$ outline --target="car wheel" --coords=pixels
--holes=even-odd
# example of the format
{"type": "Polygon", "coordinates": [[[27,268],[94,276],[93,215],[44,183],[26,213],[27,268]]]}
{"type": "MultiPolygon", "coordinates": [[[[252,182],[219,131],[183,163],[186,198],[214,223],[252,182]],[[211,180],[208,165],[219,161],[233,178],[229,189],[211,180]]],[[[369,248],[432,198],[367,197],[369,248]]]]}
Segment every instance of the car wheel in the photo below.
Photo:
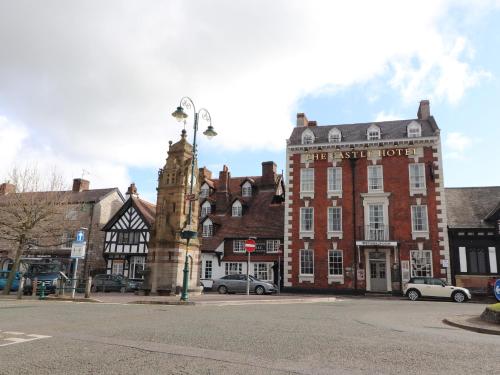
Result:
{"type": "Polygon", "coordinates": [[[452,297],[453,301],[459,303],[465,302],[467,298],[463,292],[458,291],[454,293],[452,297]]]}
{"type": "Polygon", "coordinates": [[[255,289],[255,293],[258,295],[262,295],[266,292],[265,291],[264,287],[260,286],[257,286],[255,289]]]}
{"type": "Polygon", "coordinates": [[[227,287],[223,285],[222,285],[218,287],[218,293],[220,294],[224,294],[228,293],[227,287]]]}
{"type": "Polygon", "coordinates": [[[419,299],[420,298],[420,294],[417,290],[413,289],[412,289],[407,292],[407,294],[408,298],[412,301],[415,301],[419,299]]]}

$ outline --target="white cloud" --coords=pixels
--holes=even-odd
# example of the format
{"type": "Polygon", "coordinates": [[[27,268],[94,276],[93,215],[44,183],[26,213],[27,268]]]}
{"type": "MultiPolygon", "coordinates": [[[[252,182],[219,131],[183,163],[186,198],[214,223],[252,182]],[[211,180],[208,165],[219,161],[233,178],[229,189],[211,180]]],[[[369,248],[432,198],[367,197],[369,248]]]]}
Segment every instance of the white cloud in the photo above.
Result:
{"type": "Polygon", "coordinates": [[[475,144],[480,143],[481,140],[477,138],[471,137],[465,134],[458,132],[451,132],[446,135],[444,144],[445,146],[445,156],[451,159],[457,159],[464,160],[466,157],[466,151],[471,148],[475,144]]]}
{"type": "Polygon", "coordinates": [[[380,111],[375,117],[375,122],[381,122],[386,121],[397,120],[402,118],[402,116],[395,114],[391,112],[386,113],[385,111],[380,111]]]}
{"type": "Polygon", "coordinates": [[[472,65],[473,52],[466,36],[440,28],[453,2],[435,1],[424,4],[395,1],[378,2],[284,1],[179,1],[162,2],[82,1],[67,2],[51,1],[40,2],[28,1],[4,2],[0,3],[0,115],[22,119],[26,132],[14,148],[17,158],[25,159],[31,154],[49,162],[59,162],[76,173],[82,168],[90,170],[94,181],[100,185],[115,177],[121,185],[127,177],[126,168],[132,166],[158,167],[165,158],[169,139],[177,141],[181,128],[170,116],[181,96],[189,94],[199,106],[210,109],[215,129],[220,134],[210,143],[201,140],[204,151],[227,149],[282,149],[291,128],[290,113],[303,95],[320,95],[388,74],[393,76],[391,83],[408,101],[434,97],[455,102],[461,98],[465,90],[477,84],[487,74],[472,65]]]}

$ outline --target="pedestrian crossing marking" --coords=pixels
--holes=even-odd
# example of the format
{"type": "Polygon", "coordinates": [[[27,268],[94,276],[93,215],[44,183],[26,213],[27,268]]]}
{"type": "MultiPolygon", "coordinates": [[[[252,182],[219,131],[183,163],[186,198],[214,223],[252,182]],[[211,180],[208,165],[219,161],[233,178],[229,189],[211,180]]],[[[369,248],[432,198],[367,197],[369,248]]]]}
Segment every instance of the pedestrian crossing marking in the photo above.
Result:
{"type": "Polygon", "coordinates": [[[23,343],[48,338],[52,337],[51,336],[36,334],[26,334],[22,332],[14,331],[0,331],[0,347],[23,343]],[[14,337],[8,337],[12,335],[14,337]]]}

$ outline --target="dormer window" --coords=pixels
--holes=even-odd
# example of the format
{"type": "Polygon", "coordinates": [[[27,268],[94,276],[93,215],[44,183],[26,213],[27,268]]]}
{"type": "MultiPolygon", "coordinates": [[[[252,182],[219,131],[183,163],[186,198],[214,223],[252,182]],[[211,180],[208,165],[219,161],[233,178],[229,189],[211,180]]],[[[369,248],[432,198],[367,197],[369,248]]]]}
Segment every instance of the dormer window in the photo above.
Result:
{"type": "Polygon", "coordinates": [[[209,201],[205,201],[201,206],[201,217],[204,217],[210,214],[211,212],[211,203],[209,201]]]}
{"type": "Polygon", "coordinates": [[[206,198],[208,197],[210,192],[210,188],[207,183],[204,183],[201,188],[200,193],[200,198],[206,198]]]}
{"type": "Polygon", "coordinates": [[[203,228],[202,232],[202,236],[205,237],[209,237],[213,236],[213,224],[211,220],[209,219],[205,220],[203,223],[202,229],[203,228]]]}
{"type": "Polygon", "coordinates": [[[422,137],[421,136],[421,125],[418,123],[414,121],[410,123],[407,128],[407,134],[408,138],[422,137]]]}
{"type": "Polygon", "coordinates": [[[302,134],[302,144],[313,144],[315,139],[313,132],[310,129],[306,129],[302,134]]]}
{"type": "Polygon", "coordinates": [[[368,128],[367,133],[367,140],[380,140],[381,136],[381,132],[379,127],[375,125],[372,125],[368,128]]]}
{"type": "Polygon", "coordinates": [[[232,206],[232,216],[235,217],[241,217],[242,215],[242,206],[240,201],[235,201],[232,206]]]}
{"type": "Polygon", "coordinates": [[[341,131],[335,128],[331,130],[330,131],[328,135],[328,142],[331,143],[336,143],[341,142],[341,131]]]}
{"type": "Polygon", "coordinates": [[[251,197],[252,195],[252,186],[250,182],[248,181],[246,181],[242,186],[242,196],[245,197],[251,197]]]}

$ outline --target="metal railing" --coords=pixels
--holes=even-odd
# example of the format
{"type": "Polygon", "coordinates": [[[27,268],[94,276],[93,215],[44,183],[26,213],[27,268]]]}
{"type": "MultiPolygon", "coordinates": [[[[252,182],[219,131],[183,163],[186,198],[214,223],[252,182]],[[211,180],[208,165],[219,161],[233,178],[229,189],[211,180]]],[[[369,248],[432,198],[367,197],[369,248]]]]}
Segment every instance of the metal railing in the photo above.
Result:
{"type": "Polygon", "coordinates": [[[379,224],[370,224],[365,226],[364,237],[365,240],[370,241],[388,241],[389,239],[389,227],[385,225],[379,224]]]}

